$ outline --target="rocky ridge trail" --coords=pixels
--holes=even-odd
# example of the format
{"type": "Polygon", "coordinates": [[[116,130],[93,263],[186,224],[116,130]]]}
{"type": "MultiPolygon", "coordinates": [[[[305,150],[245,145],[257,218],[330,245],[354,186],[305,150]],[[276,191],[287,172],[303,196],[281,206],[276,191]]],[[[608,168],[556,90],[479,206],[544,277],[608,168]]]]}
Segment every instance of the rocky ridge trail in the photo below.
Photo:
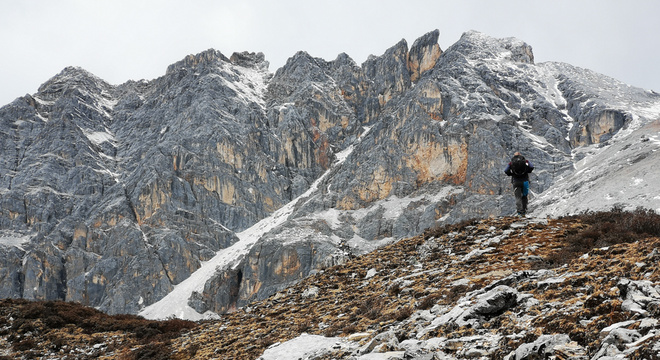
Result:
{"type": "Polygon", "coordinates": [[[658,215],[643,213],[630,222],[651,223],[655,236],[632,236],[629,229],[622,230],[626,236],[608,240],[599,231],[608,229],[618,236],[617,212],[600,219],[595,215],[554,220],[505,218],[475,221],[428,231],[423,235],[404,240],[355,259],[342,266],[327,269],[268,299],[227,315],[216,324],[201,327],[175,342],[182,354],[194,348],[196,358],[256,359],[267,346],[263,359],[277,359],[267,354],[300,351],[300,345],[285,343],[304,334],[302,359],[407,359],[480,358],[533,358],[544,351],[559,358],[599,358],[607,355],[634,358],[659,355],[660,273],[655,265],[660,257],[658,215]],[[312,346],[318,338],[311,335],[325,336],[317,347],[312,346]]]}
{"type": "Polygon", "coordinates": [[[611,212],[590,213],[556,219],[535,219],[501,218],[469,221],[428,230],[422,235],[406,239],[347,261],[344,265],[327,268],[264,300],[252,303],[215,321],[200,322],[191,329],[188,322],[170,323],[170,330],[190,329],[178,335],[165,333],[165,323],[130,318],[143,329],[152,329],[149,336],[127,331],[118,326],[93,331],[81,324],[24,313],[31,303],[24,300],[3,300],[0,356],[26,356],[56,359],[114,358],[136,359],[148,353],[151,358],[196,359],[258,359],[267,360],[289,358],[320,359],[534,359],[539,358],[572,359],[652,359],[660,356],[660,273],[656,265],[660,259],[660,215],[641,209],[628,213],[615,208],[611,212]],[[54,339],[63,332],[67,332],[67,347],[55,344],[54,339]]]}

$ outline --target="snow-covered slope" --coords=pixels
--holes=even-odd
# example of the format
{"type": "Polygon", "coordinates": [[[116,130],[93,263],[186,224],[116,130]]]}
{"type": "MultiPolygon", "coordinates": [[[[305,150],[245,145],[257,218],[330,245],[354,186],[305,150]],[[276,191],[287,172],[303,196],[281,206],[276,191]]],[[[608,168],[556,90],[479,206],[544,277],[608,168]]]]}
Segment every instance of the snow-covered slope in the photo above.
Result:
{"type": "MultiPolygon", "coordinates": [[[[660,120],[655,120],[640,126],[636,129],[617,134],[608,144],[594,145],[575,151],[585,157],[575,163],[575,171],[558,181],[549,189],[531,200],[534,216],[547,216],[554,217],[586,211],[608,210],[615,206],[619,206],[629,210],[639,207],[650,209],[660,212],[660,135],[660,120]]],[[[660,107],[655,117],[660,119],[660,107]]]]}
{"type": "MultiPolygon", "coordinates": [[[[590,71],[559,63],[547,63],[540,65],[564,83],[564,92],[574,96],[568,112],[575,117],[598,108],[609,109],[617,109],[628,114],[628,118],[620,130],[606,134],[606,140],[585,146],[575,146],[571,152],[574,170],[566,173],[556,180],[550,188],[537,196],[530,204],[536,216],[558,216],[586,211],[608,210],[615,206],[619,206],[629,210],[639,207],[660,211],[660,142],[660,96],[654,92],[632,87],[614,79],[590,71]]],[[[596,128],[597,124],[580,124],[576,121],[576,125],[583,125],[582,133],[596,128]]]]}

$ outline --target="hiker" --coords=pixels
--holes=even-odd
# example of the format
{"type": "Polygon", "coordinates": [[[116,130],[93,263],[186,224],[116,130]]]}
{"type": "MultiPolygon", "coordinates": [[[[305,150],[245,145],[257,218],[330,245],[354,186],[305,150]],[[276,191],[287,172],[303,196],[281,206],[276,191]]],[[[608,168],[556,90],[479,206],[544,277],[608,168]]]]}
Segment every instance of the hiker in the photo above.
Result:
{"type": "Polygon", "coordinates": [[[530,161],[525,159],[519,152],[516,152],[506,167],[504,171],[507,176],[511,176],[511,180],[513,187],[516,202],[517,216],[525,216],[527,211],[529,184],[529,173],[533,172],[534,167],[530,161]]]}

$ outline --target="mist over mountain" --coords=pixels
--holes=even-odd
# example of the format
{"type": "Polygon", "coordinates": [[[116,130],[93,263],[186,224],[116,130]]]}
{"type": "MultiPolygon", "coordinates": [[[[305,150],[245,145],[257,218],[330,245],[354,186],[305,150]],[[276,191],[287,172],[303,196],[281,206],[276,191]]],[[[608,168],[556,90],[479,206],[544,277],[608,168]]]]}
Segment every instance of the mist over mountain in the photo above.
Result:
{"type": "Polygon", "coordinates": [[[114,87],[81,68],[68,67],[42,85],[35,94],[20,98],[0,109],[0,298],[76,301],[112,314],[152,311],[153,316],[197,318],[228,312],[265,298],[321,270],[402,239],[420,234],[427,228],[471,219],[510,215],[514,211],[513,196],[503,168],[516,150],[535,162],[530,203],[533,216],[553,216],[612,207],[660,209],[658,166],[660,94],[629,86],[607,76],[562,63],[535,63],[532,47],[517,38],[496,39],[472,30],[447,49],[439,49],[437,30],[424,35],[409,46],[404,40],[358,66],[346,53],[329,62],[300,51],[272,74],[262,53],[241,52],[228,57],[212,49],[171,64],[164,75],[152,81],[131,81],[114,87]],[[181,307],[157,305],[178,287],[183,294],[181,307]]]}

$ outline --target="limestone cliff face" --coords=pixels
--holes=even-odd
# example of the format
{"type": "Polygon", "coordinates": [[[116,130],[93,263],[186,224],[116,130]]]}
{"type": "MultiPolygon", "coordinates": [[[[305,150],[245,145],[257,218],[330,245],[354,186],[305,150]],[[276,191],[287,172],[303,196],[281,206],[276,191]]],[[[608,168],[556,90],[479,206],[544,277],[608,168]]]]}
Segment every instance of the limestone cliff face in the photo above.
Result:
{"type": "Polygon", "coordinates": [[[531,46],[517,39],[496,39],[471,31],[443,52],[439,47],[437,30],[418,38],[410,48],[405,40],[358,66],[346,53],[329,62],[300,51],[272,75],[262,53],[236,53],[228,57],[212,49],[171,64],[161,78],[113,86],[80,68],[66,68],[33,93],[0,108],[0,294],[4,297],[75,300],[111,313],[134,313],[163,297],[207,261],[238,240],[236,235],[296,198],[295,208],[286,222],[265,235],[234,268],[222,269],[189,302],[196,310],[226,312],[277,291],[317,271],[406,236],[416,235],[433,224],[509,213],[513,202],[502,169],[514,151],[521,151],[537,164],[531,191],[540,194],[573,169],[575,148],[605,143],[637,119],[645,120],[649,115],[631,110],[630,101],[647,108],[658,103],[657,94],[620,86],[614,80],[565,64],[535,64],[531,46]],[[298,199],[318,179],[316,190],[298,199]]]}
{"type": "MultiPolygon", "coordinates": [[[[263,54],[241,53],[228,58],[213,49],[172,64],[164,76],[152,81],[129,82],[115,87],[79,68],[68,68],[43,85],[36,94],[19,99],[0,110],[2,126],[1,224],[11,237],[28,237],[33,239],[22,248],[3,248],[3,296],[77,301],[114,313],[132,313],[159,299],[221,249],[237,241],[233,231],[243,230],[306,190],[312,180],[329,166],[332,142],[338,142],[355,130],[355,117],[344,110],[325,107],[322,99],[287,110],[285,106],[266,107],[266,85],[270,78],[263,54]]],[[[306,102],[313,92],[295,95],[306,102]]]]}
{"type": "MultiPolygon", "coordinates": [[[[513,151],[521,151],[536,163],[532,191],[540,194],[573,168],[572,149],[604,141],[631,122],[632,113],[623,104],[609,104],[599,94],[603,87],[616,88],[615,81],[601,76],[596,77],[565,64],[535,64],[531,46],[517,39],[494,39],[476,32],[469,32],[443,53],[437,45],[437,31],[417,39],[410,50],[404,40],[358,67],[342,55],[330,63],[299,54],[275,75],[271,83],[282,89],[295,89],[296,79],[315,79],[317,86],[326,86],[330,94],[343,93],[342,108],[351,109],[364,129],[345,162],[333,169],[310,197],[299,201],[298,209],[283,228],[265,235],[241,263],[240,295],[229,304],[208,303],[206,307],[220,312],[246,304],[251,299],[261,299],[351,254],[364,252],[391,241],[416,234],[437,223],[508,214],[513,207],[509,179],[501,174],[513,151]],[[298,74],[295,79],[280,77],[294,71],[298,74]],[[595,100],[600,106],[590,105],[595,100]]],[[[626,96],[649,104],[657,103],[658,97],[632,88],[626,96]]]]}

